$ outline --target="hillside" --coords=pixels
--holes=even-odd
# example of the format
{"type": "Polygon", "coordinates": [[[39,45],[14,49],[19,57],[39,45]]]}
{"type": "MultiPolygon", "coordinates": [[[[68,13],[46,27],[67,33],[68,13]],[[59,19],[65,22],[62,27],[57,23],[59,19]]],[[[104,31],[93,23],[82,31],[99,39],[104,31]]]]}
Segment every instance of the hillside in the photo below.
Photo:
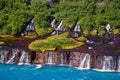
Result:
{"type": "Polygon", "coordinates": [[[75,23],[76,20],[78,20],[78,22],[82,28],[84,33],[85,34],[89,34],[90,31],[95,29],[98,30],[98,31],[101,36],[104,32],[104,26],[109,23],[113,29],[113,30],[119,28],[120,24],[119,22],[120,22],[120,1],[118,0],[77,0],[79,1],[73,0],[68,0],[60,1],[60,3],[52,3],[50,7],[48,7],[46,6],[46,2],[40,2],[40,0],[0,0],[0,32],[1,36],[3,34],[16,35],[22,32],[28,24],[32,18],[33,20],[34,18],[34,24],[37,32],[39,36],[45,36],[50,33],[52,32],[52,28],[50,26],[50,22],[55,18],[59,24],[60,20],[63,20],[64,26],[73,29],[73,27],[75,23]]]}

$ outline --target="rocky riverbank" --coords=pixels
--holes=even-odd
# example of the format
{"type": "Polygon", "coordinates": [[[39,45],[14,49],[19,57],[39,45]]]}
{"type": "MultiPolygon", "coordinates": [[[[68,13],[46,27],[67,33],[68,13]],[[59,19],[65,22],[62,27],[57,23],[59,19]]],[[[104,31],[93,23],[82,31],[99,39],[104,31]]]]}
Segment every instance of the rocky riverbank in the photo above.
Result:
{"type": "Polygon", "coordinates": [[[40,52],[32,51],[28,50],[24,50],[24,47],[20,49],[21,48],[16,47],[12,48],[6,46],[6,47],[1,46],[0,53],[0,63],[15,64],[49,64],[67,65],[68,65],[80,68],[81,69],[97,69],[102,70],[109,71],[113,70],[120,71],[120,38],[120,34],[114,35],[115,37],[115,38],[110,35],[111,36],[98,37],[100,36],[87,36],[87,39],[84,45],[73,49],[65,49],[67,50],[61,49],[57,49],[54,51],[45,51],[44,53],[40,52]]]}

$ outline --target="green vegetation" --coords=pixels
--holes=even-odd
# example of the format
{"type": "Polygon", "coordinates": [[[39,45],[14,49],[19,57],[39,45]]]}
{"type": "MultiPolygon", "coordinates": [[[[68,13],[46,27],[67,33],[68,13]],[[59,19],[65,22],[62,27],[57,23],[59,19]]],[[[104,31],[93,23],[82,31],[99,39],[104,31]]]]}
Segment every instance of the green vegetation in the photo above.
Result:
{"type": "Polygon", "coordinates": [[[119,33],[119,29],[114,29],[113,32],[114,34],[118,34],[119,33]]]}
{"type": "Polygon", "coordinates": [[[87,38],[83,37],[79,37],[78,40],[79,41],[83,42],[87,40],[87,38]]]}
{"type": "Polygon", "coordinates": [[[45,36],[52,32],[52,28],[51,30],[50,25],[51,20],[55,17],[58,22],[62,19],[66,27],[70,27],[72,29],[76,20],[78,19],[78,21],[81,26],[83,30],[83,33],[87,35],[88,34],[89,34],[91,30],[95,29],[98,30],[99,33],[100,31],[99,35],[103,35],[104,34],[103,29],[104,31],[104,26],[108,23],[113,27],[111,28],[115,29],[120,26],[120,5],[119,6],[120,2],[119,0],[98,0],[98,3],[94,2],[97,0],[77,0],[77,3],[76,0],[61,0],[60,4],[53,4],[51,8],[47,8],[46,3],[44,2],[40,2],[40,0],[0,0],[0,34],[4,34],[15,35],[21,32],[26,26],[33,17],[34,19],[36,30],[40,37],[41,36],[45,36]]]}
{"type": "Polygon", "coordinates": [[[3,44],[5,43],[2,41],[0,41],[0,45],[3,44]]]}
{"type": "Polygon", "coordinates": [[[29,38],[36,38],[37,35],[36,34],[32,32],[33,33],[29,32],[28,32],[27,36],[24,37],[29,38]]]}
{"type": "Polygon", "coordinates": [[[52,36],[47,38],[48,39],[41,40],[37,40],[33,42],[29,45],[29,49],[37,51],[42,51],[43,52],[47,50],[51,50],[62,49],[71,49],[75,48],[84,44],[83,42],[78,42],[71,38],[69,38],[65,37],[69,34],[67,33],[62,33],[64,34],[52,36]]]}

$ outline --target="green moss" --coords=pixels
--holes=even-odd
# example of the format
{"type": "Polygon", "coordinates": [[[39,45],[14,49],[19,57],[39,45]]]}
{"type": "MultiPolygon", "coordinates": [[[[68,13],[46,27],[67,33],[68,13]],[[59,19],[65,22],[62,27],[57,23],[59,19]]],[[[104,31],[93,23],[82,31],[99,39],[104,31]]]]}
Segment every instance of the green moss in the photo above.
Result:
{"type": "Polygon", "coordinates": [[[0,41],[0,45],[3,44],[5,43],[2,41],[0,41]]]}
{"type": "Polygon", "coordinates": [[[114,34],[118,34],[119,33],[119,29],[114,29],[113,32],[114,34]]]}
{"type": "Polygon", "coordinates": [[[88,39],[84,37],[79,37],[78,40],[82,42],[86,41],[88,39]]]}
{"type": "Polygon", "coordinates": [[[105,33],[105,31],[101,31],[97,34],[100,36],[103,36],[105,33]]]}
{"type": "Polygon", "coordinates": [[[83,42],[78,42],[71,38],[66,38],[68,37],[62,36],[67,34],[69,33],[62,33],[64,34],[52,36],[47,38],[48,39],[41,40],[37,40],[33,42],[29,45],[29,49],[37,51],[42,51],[43,52],[47,50],[63,49],[71,49],[75,48],[84,44],[83,42]]]}
{"type": "Polygon", "coordinates": [[[48,27],[49,28],[37,28],[36,31],[37,32],[39,36],[43,36],[47,35],[53,31],[52,28],[48,27]]]}
{"type": "Polygon", "coordinates": [[[37,37],[36,33],[30,32],[29,31],[27,36],[24,37],[29,38],[36,38],[37,37]]]}

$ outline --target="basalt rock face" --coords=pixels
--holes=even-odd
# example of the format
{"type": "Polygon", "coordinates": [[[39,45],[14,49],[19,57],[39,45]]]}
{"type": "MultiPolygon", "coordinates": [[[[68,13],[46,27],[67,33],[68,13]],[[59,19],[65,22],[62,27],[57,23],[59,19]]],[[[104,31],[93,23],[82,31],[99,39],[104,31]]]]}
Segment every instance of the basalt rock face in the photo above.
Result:
{"type": "Polygon", "coordinates": [[[45,57],[43,53],[33,53],[36,55],[34,60],[32,60],[32,63],[35,64],[45,64],[45,57]]]}
{"type": "Polygon", "coordinates": [[[38,64],[68,64],[68,61],[66,56],[68,56],[66,54],[57,52],[53,51],[55,52],[51,51],[47,51],[44,53],[37,53],[39,52],[35,53],[36,55],[35,59],[34,59],[33,63],[38,64]]]}
{"type": "Polygon", "coordinates": [[[9,49],[7,50],[3,49],[5,50],[0,50],[0,63],[14,64],[29,64],[31,60],[31,57],[29,53],[21,50],[15,49],[9,49]]]}
{"type": "Polygon", "coordinates": [[[75,52],[76,51],[72,52],[68,51],[64,52],[50,51],[46,51],[45,53],[35,52],[30,53],[20,50],[22,51],[15,49],[11,49],[13,50],[6,50],[0,51],[0,63],[15,64],[53,64],[64,65],[68,65],[80,68],[81,69],[95,69],[107,71],[111,71],[113,70],[120,71],[120,56],[118,55],[111,56],[107,55],[100,54],[88,53],[75,52]]]}
{"type": "Polygon", "coordinates": [[[37,56],[36,57],[33,63],[48,64],[55,64],[64,65],[68,65],[80,68],[81,69],[96,69],[100,70],[109,71],[113,70],[120,71],[120,56],[114,55],[116,56],[111,56],[100,54],[102,55],[95,54],[97,55],[93,54],[84,53],[76,52],[72,52],[68,54],[68,52],[63,53],[54,51],[47,51],[44,53],[36,53],[37,56]]]}

